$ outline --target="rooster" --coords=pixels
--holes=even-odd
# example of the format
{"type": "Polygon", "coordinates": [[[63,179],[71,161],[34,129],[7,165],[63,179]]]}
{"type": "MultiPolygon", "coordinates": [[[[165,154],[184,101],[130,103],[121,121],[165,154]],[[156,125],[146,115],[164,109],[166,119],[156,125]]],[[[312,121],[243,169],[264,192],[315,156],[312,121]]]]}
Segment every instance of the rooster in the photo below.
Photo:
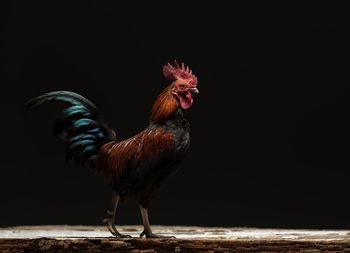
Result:
{"type": "Polygon", "coordinates": [[[47,93],[29,100],[26,106],[28,109],[46,102],[60,101],[68,104],[54,124],[54,132],[65,144],[67,161],[72,160],[78,165],[87,163],[103,174],[113,189],[111,210],[107,211],[108,216],[104,221],[111,233],[117,237],[130,237],[119,232],[115,226],[115,214],[119,201],[129,197],[138,199],[144,229],[139,237],[155,238],[163,236],[154,234],[151,229],[148,214],[148,207],[158,192],[161,185],[166,178],[177,170],[180,163],[187,153],[190,143],[190,125],[182,113],[192,105],[194,94],[199,93],[197,86],[198,80],[191,70],[182,63],[181,66],[175,61],[173,65],[169,63],[163,67],[163,75],[172,82],[158,95],[153,105],[148,126],[142,131],[129,139],[119,140],[116,136],[115,131],[108,126],[102,115],[100,108],[81,95],[68,91],[56,91],[47,93]]]}

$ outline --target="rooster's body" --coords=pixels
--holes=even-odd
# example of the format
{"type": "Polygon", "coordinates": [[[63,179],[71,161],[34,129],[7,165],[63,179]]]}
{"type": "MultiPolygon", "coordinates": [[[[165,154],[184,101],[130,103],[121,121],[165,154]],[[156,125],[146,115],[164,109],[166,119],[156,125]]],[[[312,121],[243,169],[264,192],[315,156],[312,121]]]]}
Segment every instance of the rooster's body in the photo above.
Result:
{"type": "Polygon", "coordinates": [[[114,180],[113,184],[118,194],[123,198],[129,195],[139,197],[141,206],[147,208],[162,181],[177,169],[179,163],[184,157],[189,146],[189,123],[184,119],[182,111],[178,110],[164,124],[152,123],[140,133],[129,139],[120,142],[116,141],[109,142],[102,146],[97,162],[98,169],[103,170],[107,178],[114,180]],[[115,168],[115,162],[119,165],[117,171],[115,168]]]}
{"type": "Polygon", "coordinates": [[[123,237],[115,227],[115,212],[120,198],[134,197],[139,200],[144,228],[141,236],[152,237],[157,237],[151,230],[148,219],[147,209],[165,178],[176,171],[180,162],[185,156],[190,143],[189,124],[183,114],[183,110],[191,106],[193,100],[192,94],[197,92],[197,79],[188,68],[180,67],[175,61],[175,66],[164,66],[163,71],[165,76],[173,81],[168,87],[163,90],[154,103],[149,124],[143,131],[128,139],[121,141],[117,139],[114,132],[106,123],[99,108],[81,95],[67,91],[59,91],[47,93],[28,101],[28,108],[50,101],[61,101],[69,104],[57,120],[54,127],[55,134],[59,136],[66,144],[66,160],[74,159],[76,164],[88,164],[104,174],[114,191],[112,202],[112,211],[108,212],[109,216],[105,220],[109,229],[114,236],[123,237]]]}

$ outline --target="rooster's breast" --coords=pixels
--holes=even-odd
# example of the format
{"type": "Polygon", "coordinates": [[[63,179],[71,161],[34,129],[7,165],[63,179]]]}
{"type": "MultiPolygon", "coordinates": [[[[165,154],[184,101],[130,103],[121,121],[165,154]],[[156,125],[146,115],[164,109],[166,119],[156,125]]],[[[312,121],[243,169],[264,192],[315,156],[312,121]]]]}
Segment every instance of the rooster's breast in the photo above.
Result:
{"type": "Polygon", "coordinates": [[[147,135],[142,141],[142,151],[138,154],[136,154],[133,162],[129,163],[129,167],[125,172],[118,184],[119,191],[127,193],[141,199],[142,204],[145,208],[153,198],[161,185],[165,179],[176,172],[179,167],[180,163],[185,157],[189,147],[190,143],[189,123],[183,118],[174,117],[173,119],[169,120],[164,124],[154,124],[149,126],[145,131],[149,133],[147,135]]]}

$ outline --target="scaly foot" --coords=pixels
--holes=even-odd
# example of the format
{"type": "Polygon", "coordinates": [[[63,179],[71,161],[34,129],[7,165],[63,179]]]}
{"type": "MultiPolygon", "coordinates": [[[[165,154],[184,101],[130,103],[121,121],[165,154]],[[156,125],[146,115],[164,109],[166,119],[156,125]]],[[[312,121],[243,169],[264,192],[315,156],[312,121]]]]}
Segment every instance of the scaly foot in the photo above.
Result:
{"type": "Polygon", "coordinates": [[[116,237],[121,238],[132,238],[130,237],[132,236],[119,233],[119,232],[116,228],[114,222],[113,213],[111,211],[107,211],[107,215],[108,215],[102,222],[107,225],[108,230],[116,237]]]}

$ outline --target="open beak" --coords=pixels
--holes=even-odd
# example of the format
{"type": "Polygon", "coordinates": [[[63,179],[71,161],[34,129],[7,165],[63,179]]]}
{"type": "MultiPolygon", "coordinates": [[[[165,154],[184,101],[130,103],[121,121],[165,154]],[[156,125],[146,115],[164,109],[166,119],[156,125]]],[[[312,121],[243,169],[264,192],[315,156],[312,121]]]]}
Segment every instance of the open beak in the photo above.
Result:
{"type": "Polygon", "coordinates": [[[194,94],[199,94],[199,90],[195,87],[193,88],[192,89],[191,87],[190,92],[194,94]]]}

